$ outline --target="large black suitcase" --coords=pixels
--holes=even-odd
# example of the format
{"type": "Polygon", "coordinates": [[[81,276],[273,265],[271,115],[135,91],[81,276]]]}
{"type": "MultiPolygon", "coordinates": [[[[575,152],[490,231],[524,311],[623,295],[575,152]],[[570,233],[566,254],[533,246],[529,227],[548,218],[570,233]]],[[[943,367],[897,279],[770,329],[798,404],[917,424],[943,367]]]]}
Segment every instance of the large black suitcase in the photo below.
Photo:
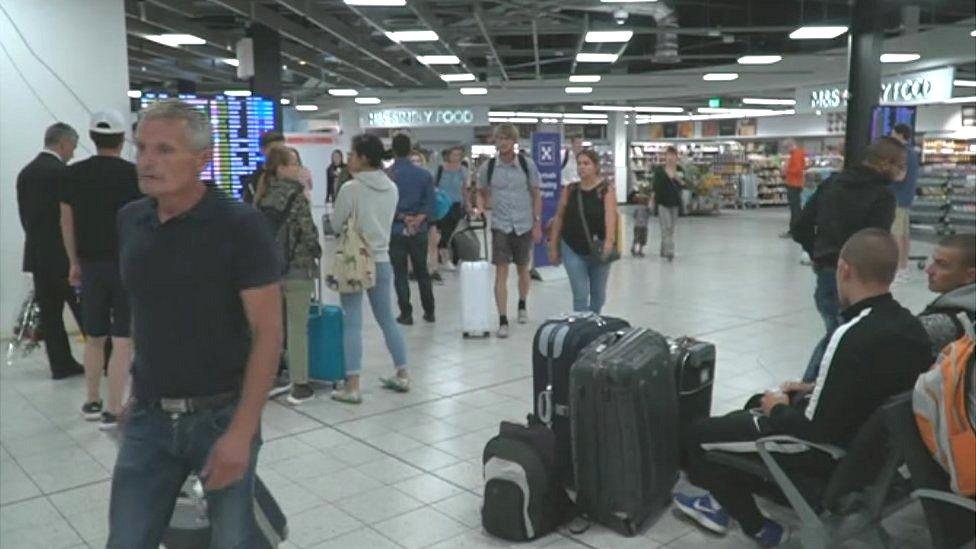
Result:
{"type": "Polygon", "coordinates": [[[716,357],[716,349],[713,344],[686,337],[680,337],[669,342],[678,396],[679,412],[679,433],[684,433],[693,422],[710,416],[716,357]]]}
{"type": "Polygon", "coordinates": [[[574,487],[569,415],[569,381],[570,369],[582,350],[600,335],[630,327],[626,321],[612,317],[603,317],[590,313],[574,313],[553,317],[544,322],[536,332],[533,345],[533,394],[535,414],[556,433],[556,474],[562,485],[568,488],[574,487]]]}
{"type": "Polygon", "coordinates": [[[570,382],[570,406],[578,508],[588,517],[627,536],[634,536],[650,516],[658,514],[668,506],[678,473],[677,401],[669,344],[663,336],[647,329],[636,328],[601,336],[586,348],[572,368],[570,382]]]}

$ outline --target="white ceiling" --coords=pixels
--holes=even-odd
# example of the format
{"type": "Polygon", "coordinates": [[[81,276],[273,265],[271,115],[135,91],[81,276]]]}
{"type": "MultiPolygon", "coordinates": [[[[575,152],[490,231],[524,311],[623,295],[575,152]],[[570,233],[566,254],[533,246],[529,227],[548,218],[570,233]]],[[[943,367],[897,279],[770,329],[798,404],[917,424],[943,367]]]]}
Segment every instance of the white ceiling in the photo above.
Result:
{"type": "MultiPolygon", "coordinates": [[[[659,106],[699,104],[688,99],[712,96],[735,97],[740,96],[793,97],[795,87],[847,81],[847,52],[845,47],[815,55],[790,55],[777,64],[764,66],[723,65],[701,70],[656,71],[653,76],[605,75],[600,83],[592,84],[594,92],[588,95],[566,95],[562,89],[569,84],[568,79],[558,79],[479,83],[474,85],[489,87],[488,96],[461,96],[455,86],[446,90],[421,90],[397,92],[386,89],[360,89],[360,96],[376,96],[382,98],[384,107],[423,106],[472,106],[487,105],[498,107],[519,105],[576,104],[630,102],[659,106]],[[737,80],[728,82],[703,82],[700,76],[705,72],[724,72],[737,72],[740,76],[737,80]]],[[[976,61],[976,39],[968,35],[976,26],[976,19],[970,19],[961,24],[886,40],[883,52],[915,51],[921,54],[921,59],[913,63],[883,65],[885,75],[976,61]]],[[[322,107],[319,117],[330,111],[357,106],[351,99],[325,98],[317,103],[322,107]]],[[[578,73],[584,74],[586,69],[578,69],[578,73]]],[[[317,113],[307,113],[313,118],[317,113]]]]}

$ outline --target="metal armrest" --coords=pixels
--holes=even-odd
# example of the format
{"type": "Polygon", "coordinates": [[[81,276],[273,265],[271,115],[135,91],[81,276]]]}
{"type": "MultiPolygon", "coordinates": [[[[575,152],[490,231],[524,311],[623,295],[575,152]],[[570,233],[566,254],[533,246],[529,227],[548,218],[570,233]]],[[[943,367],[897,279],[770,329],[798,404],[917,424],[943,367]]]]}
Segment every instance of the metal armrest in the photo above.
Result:
{"type": "Polygon", "coordinates": [[[919,489],[912,492],[912,496],[919,499],[923,498],[928,499],[935,500],[961,507],[970,511],[976,512],[976,502],[972,499],[949,492],[930,489],[919,489]]]}
{"type": "Polygon", "coordinates": [[[801,444],[808,448],[814,448],[825,452],[834,457],[836,453],[840,452],[842,457],[844,450],[830,446],[812,443],[787,435],[774,435],[756,440],[756,446],[760,457],[767,467],[776,483],[787,499],[793,509],[797,513],[804,524],[822,524],[818,514],[802,494],[798,488],[775,459],[769,447],[785,442],[801,444]]]}
{"type": "Polygon", "coordinates": [[[815,449],[827,454],[836,461],[838,461],[846,456],[846,450],[834,445],[812,442],[789,435],[773,435],[756,440],[757,447],[762,454],[763,449],[772,450],[780,443],[789,443],[802,445],[807,449],[815,449]]]}

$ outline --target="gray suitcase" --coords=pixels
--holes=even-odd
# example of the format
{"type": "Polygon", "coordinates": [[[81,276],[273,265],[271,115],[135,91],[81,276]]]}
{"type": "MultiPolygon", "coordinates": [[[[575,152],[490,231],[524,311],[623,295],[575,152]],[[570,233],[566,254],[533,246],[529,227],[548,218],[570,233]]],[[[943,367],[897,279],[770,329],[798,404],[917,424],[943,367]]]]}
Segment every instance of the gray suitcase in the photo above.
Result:
{"type": "Polygon", "coordinates": [[[465,216],[458,224],[454,232],[449,238],[448,249],[452,251],[452,256],[455,263],[467,261],[472,262],[482,260],[489,260],[489,246],[487,222],[483,219],[477,220],[465,216]]]}
{"type": "Polygon", "coordinates": [[[570,374],[570,408],[574,466],[577,490],[577,506],[584,515],[626,536],[636,535],[648,518],[661,512],[668,506],[678,474],[678,406],[669,345],[664,336],[643,328],[633,328],[599,336],[585,349],[572,367],[570,374]]]}

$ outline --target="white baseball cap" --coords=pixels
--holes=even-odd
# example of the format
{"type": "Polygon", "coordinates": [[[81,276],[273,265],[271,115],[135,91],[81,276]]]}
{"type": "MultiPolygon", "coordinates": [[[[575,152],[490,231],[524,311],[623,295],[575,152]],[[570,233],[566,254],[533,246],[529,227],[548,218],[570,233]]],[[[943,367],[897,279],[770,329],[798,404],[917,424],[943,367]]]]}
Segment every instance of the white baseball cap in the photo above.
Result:
{"type": "Polygon", "coordinates": [[[92,132],[100,134],[116,134],[125,133],[127,128],[123,118],[116,110],[105,110],[94,113],[91,118],[89,129],[92,132]]]}

